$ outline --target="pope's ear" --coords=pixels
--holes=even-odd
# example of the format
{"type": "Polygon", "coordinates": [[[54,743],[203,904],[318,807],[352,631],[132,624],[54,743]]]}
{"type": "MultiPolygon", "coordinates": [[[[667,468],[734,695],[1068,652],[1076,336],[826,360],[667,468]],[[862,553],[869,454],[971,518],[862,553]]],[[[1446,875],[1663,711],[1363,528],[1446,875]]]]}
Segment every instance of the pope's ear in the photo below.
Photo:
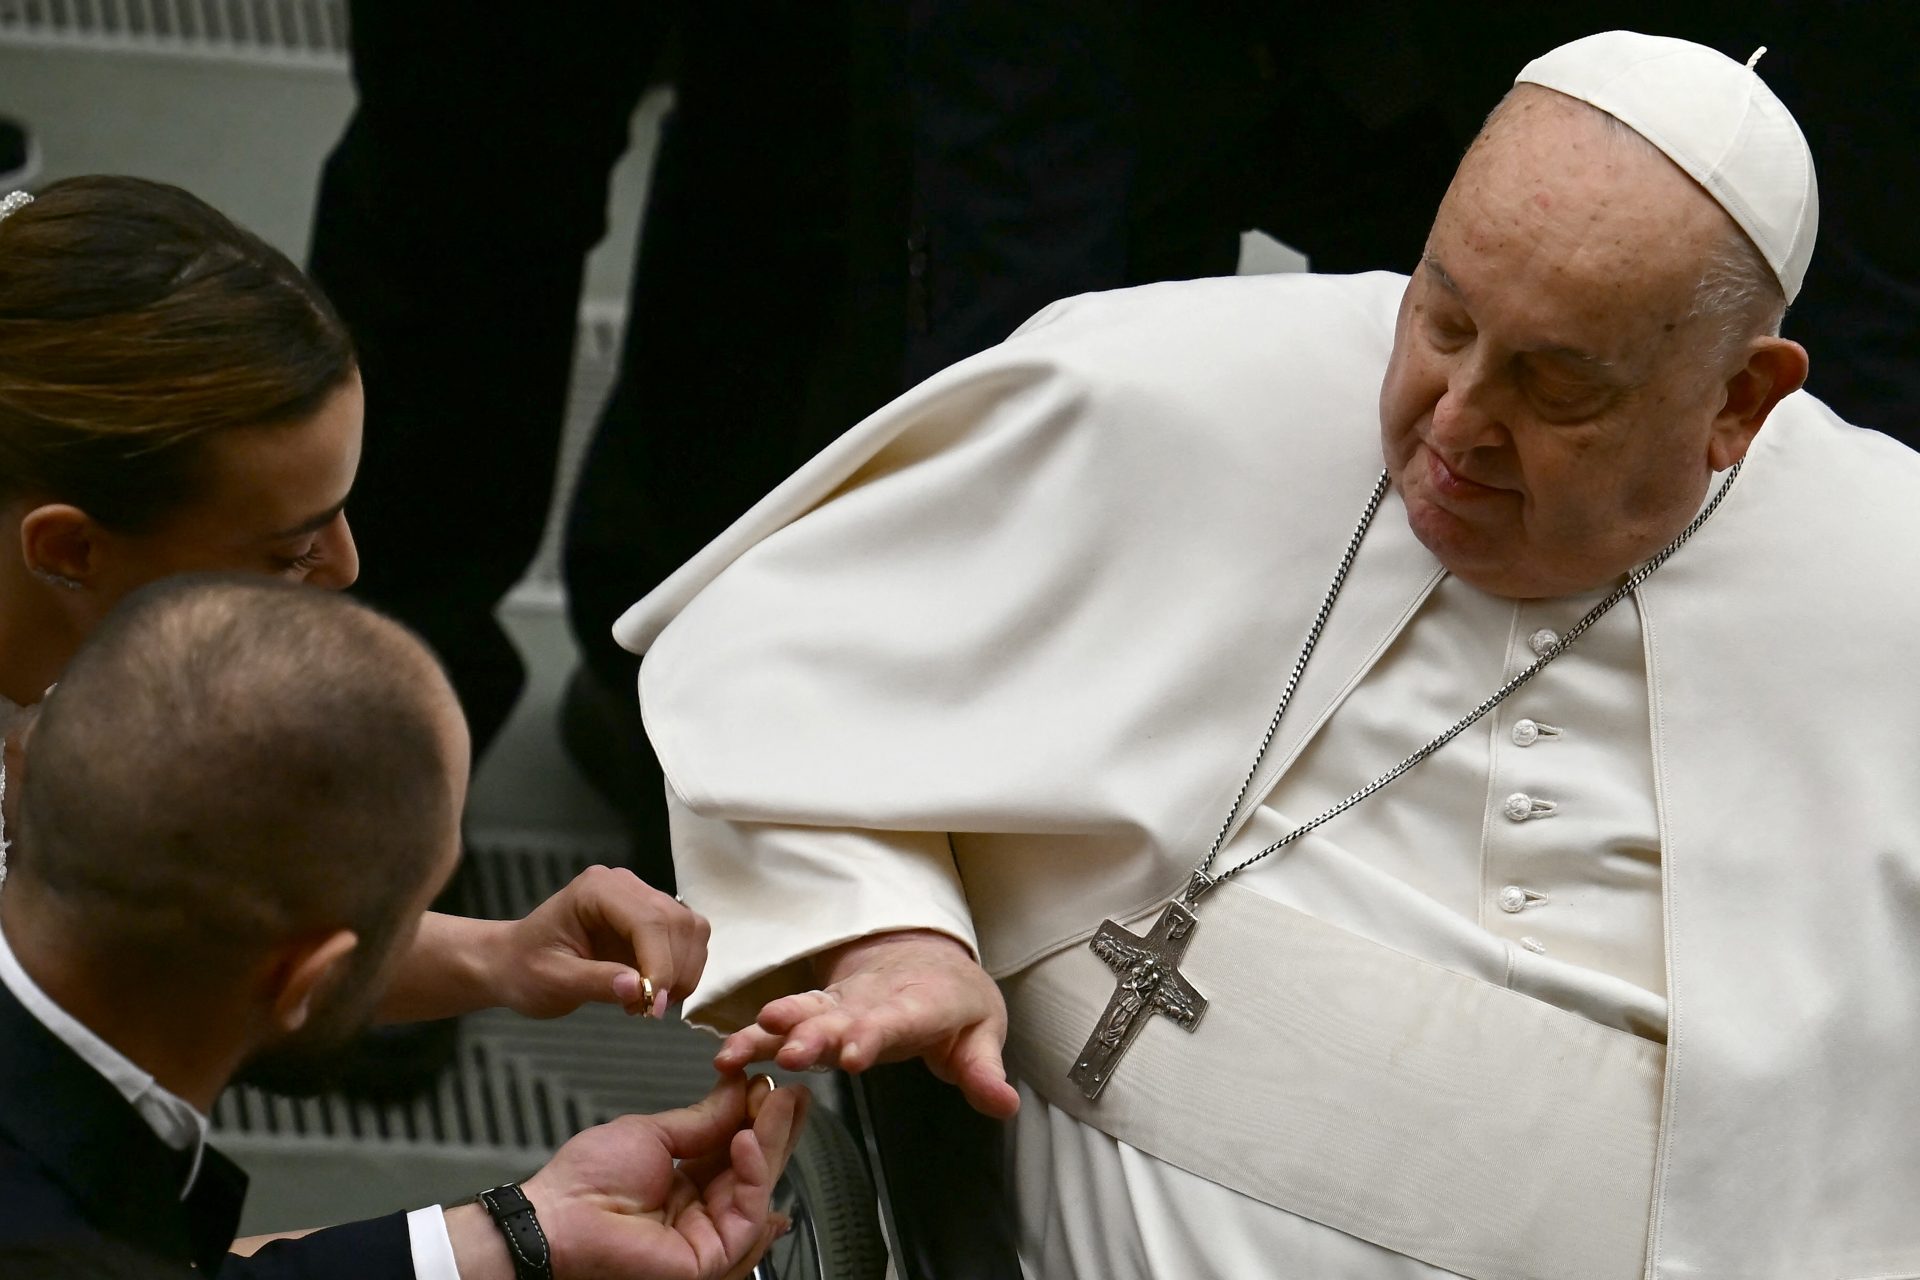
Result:
{"type": "Polygon", "coordinates": [[[346,971],[359,940],[353,930],[341,929],[287,944],[273,957],[268,967],[266,997],[269,1019],[278,1034],[291,1034],[305,1025],[328,991],[334,988],[346,971]]]}
{"type": "Polygon", "coordinates": [[[31,572],[78,585],[91,581],[100,571],[104,548],[103,531],[89,515],[79,508],[65,503],[47,503],[32,508],[21,518],[20,547],[24,564],[31,572]]]}
{"type": "Polygon", "coordinates": [[[1774,406],[1805,383],[1809,367],[1808,353],[1797,342],[1773,336],[1757,338],[1748,347],[1745,361],[1724,383],[1724,405],[1714,422],[1709,444],[1709,463],[1714,471],[1723,471],[1742,459],[1774,406]]]}

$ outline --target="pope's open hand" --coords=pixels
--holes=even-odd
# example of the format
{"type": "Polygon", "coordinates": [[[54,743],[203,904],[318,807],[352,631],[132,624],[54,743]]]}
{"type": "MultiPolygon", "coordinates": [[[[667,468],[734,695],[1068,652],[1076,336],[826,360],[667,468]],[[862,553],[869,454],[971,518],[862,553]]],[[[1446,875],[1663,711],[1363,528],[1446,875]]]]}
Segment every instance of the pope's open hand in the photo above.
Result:
{"type": "MultiPolygon", "coordinates": [[[[735,1079],[722,1081],[705,1099],[691,1107],[650,1116],[630,1115],[581,1133],[562,1146],[545,1167],[522,1185],[548,1240],[555,1280],[728,1280],[745,1276],[786,1223],[771,1212],[771,1195],[801,1132],[808,1101],[806,1090],[735,1079]]],[[[488,1278],[513,1274],[502,1235],[473,1205],[448,1211],[447,1222],[461,1276],[488,1278]]]]}
{"type": "Polygon", "coordinates": [[[1007,1080],[1002,1055],[1007,1029],[1006,1005],[998,988],[963,945],[947,935],[919,930],[877,934],[825,953],[816,959],[816,971],[827,983],[822,989],[773,1000],[762,1009],[755,1024],[728,1037],[714,1061],[722,1072],[739,1072],[752,1062],[770,1060],[791,1071],[823,1066],[857,1073],[875,1064],[921,1057],[938,1077],[956,1085],[977,1111],[1001,1119],[1018,1109],[1018,1096],[1007,1080]]]}
{"type": "Polygon", "coordinates": [[[672,897],[649,886],[630,871],[597,866],[586,870],[536,909],[504,930],[504,944],[491,956],[500,1003],[524,1015],[539,1018],[561,1016],[586,1003],[617,1003],[631,1013],[662,1014],[672,996],[691,991],[704,969],[709,933],[708,922],[672,897]],[[645,1000],[643,977],[652,983],[653,1002],[645,1000]]]}

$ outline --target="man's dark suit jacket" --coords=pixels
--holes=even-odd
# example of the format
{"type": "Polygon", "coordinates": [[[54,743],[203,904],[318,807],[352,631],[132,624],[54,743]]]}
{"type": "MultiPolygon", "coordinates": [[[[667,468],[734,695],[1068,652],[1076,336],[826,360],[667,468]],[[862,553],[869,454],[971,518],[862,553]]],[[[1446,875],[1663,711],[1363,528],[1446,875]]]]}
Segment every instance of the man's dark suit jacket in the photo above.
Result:
{"type": "Polygon", "coordinates": [[[324,1230],[297,1241],[275,1242],[251,1258],[229,1257],[246,1189],[246,1175],[209,1146],[189,1198],[179,1199],[192,1156],[168,1148],[116,1089],[28,1011],[0,984],[0,1244],[86,1243],[106,1237],[174,1263],[191,1264],[224,1280],[413,1280],[411,1254],[404,1214],[324,1230]]]}

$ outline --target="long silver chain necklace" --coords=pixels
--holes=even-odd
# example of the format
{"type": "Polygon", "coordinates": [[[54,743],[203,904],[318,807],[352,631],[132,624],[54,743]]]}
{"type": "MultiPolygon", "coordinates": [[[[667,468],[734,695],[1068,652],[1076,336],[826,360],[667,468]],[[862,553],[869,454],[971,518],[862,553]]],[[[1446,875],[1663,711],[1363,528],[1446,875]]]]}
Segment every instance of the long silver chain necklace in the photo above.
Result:
{"type": "Polygon", "coordinates": [[[1318,815],[1215,876],[1210,872],[1239,816],[1369,528],[1389,487],[1390,475],[1383,469],[1343,554],[1249,768],[1205,857],[1195,867],[1181,896],[1168,902],[1146,936],[1135,935],[1110,918],[1103,922],[1088,945],[1119,976],[1113,997],[1068,1075],[1089,1101],[1098,1098],[1118,1062],[1153,1014],[1162,1015],[1191,1033],[1209,1004],[1177,969],[1198,920],[1193,909],[1215,887],[1376,794],[1470,727],[1532,679],[1675,554],[1713,515],[1738,477],[1743,461],[1734,465],[1709,502],[1668,545],[1634,571],[1524,670],[1508,680],[1468,713],[1384,773],[1318,815]]]}

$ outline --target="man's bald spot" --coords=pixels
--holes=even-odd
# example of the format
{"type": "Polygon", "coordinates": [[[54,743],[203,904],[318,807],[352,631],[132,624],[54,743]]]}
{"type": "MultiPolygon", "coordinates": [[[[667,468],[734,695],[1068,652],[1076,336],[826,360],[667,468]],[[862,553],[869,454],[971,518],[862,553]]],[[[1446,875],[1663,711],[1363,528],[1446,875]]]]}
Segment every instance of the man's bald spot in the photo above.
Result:
{"type": "Polygon", "coordinates": [[[180,946],[264,944],[306,929],[346,927],[374,939],[398,926],[396,911],[446,859],[442,835],[457,824],[455,779],[467,749],[453,694],[431,655],[406,629],[342,595],[256,578],[174,579],[131,595],[83,649],[47,701],[31,743],[22,800],[21,851],[14,873],[136,942],[171,939],[180,946]]]}

